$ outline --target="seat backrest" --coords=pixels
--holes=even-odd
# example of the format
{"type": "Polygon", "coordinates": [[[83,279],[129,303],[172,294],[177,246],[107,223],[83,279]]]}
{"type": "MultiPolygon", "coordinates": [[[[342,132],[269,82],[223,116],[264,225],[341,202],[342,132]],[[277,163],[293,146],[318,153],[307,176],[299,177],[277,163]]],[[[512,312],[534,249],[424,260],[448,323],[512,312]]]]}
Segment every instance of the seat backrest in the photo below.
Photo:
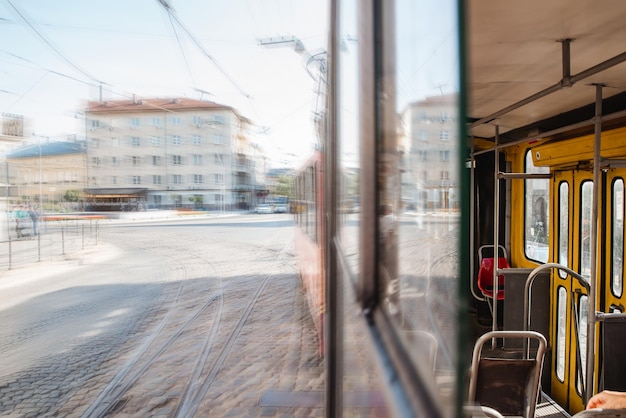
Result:
{"type": "Polygon", "coordinates": [[[526,417],[534,417],[539,391],[543,362],[547,343],[545,337],[534,331],[492,331],[481,336],[477,341],[474,348],[471,369],[468,401],[470,405],[479,404],[495,409],[503,415],[514,415],[526,417]],[[482,358],[482,346],[493,338],[507,338],[533,339],[538,341],[538,348],[534,358],[482,358]]]}
{"type": "Polygon", "coordinates": [[[530,399],[533,395],[532,388],[532,381],[536,372],[537,363],[535,359],[512,359],[490,358],[481,358],[479,362],[475,402],[481,405],[491,407],[505,416],[526,416],[526,410],[530,403],[530,399]]]}
{"type": "MultiPolygon", "coordinates": [[[[494,285],[493,282],[494,268],[496,268],[494,265],[494,258],[482,258],[478,276],[478,284],[482,291],[483,287],[486,290],[492,290],[494,285]]],[[[498,269],[510,268],[509,264],[507,259],[503,257],[498,257],[498,269]]],[[[498,285],[500,289],[503,289],[504,283],[504,275],[500,274],[502,275],[498,275],[498,285]]]]}

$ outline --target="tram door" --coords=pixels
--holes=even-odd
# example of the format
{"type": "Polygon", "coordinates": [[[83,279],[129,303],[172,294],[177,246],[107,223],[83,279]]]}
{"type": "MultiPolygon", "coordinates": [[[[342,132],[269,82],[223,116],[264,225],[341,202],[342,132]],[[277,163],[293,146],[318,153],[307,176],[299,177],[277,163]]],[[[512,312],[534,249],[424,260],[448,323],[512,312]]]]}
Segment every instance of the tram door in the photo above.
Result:
{"type": "MultiPolygon", "coordinates": [[[[584,409],[582,392],[585,373],[586,332],[588,294],[585,288],[578,280],[560,272],[554,272],[551,287],[553,304],[551,345],[553,352],[551,378],[551,394],[556,401],[571,412],[584,409]]],[[[553,188],[555,223],[555,232],[553,242],[553,260],[579,273],[588,281],[591,273],[591,243],[592,207],[594,195],[593,174],[587,171],[565,171],[555,173],[553,188]]]]}

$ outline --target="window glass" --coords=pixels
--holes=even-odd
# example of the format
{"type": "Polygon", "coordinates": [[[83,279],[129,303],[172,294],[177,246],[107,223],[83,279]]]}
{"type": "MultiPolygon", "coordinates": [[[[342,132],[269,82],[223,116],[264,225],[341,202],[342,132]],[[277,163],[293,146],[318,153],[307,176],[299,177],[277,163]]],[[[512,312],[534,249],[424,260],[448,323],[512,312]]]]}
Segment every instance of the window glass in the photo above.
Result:
{"type": "MultiPolygon", "coordinates": [[[[549,200],[549,179],[525,179],[525,246],[526,256],[530,259],[543,263],[547,262],[549,253],[548,249],[549,235],[549,213],[547,203],[549,200]]],[[[531,150],[526,153],[526,173],[536,174],[549,173],[549,167],[535,167],[532,159],[531,150]]]]}
{"type": "Polygon", "coordinates": [[[359,44],[357,38],[356,8],[358,3],[354,0],[349,0],[342,3],[340,31],[340,60],[339,71],[340,77],[338,102],[340,126],[338,146],[339,150],[339,203],[340,221],[338,226],[339,238],[341,242],[341,252],[350,272],[349,277],[355,280],[358,276],[360,255],[358,250],[359,240],[360,207],[359,182],[360,165],[359,160],[360,147],[359,142],[359,77],[357,76],[359,67],[359,44]]]}
{"type": "Polygon", "coordinates": [[[395,97],[395,101],[380,99],[381,119],[376,122],[383,128],[378,142],[378,172],[379,176],[378,217],[379,276],[382,307],[393,322],[423,383],[434,396],[443,416],[453,416],[457,397],[450,380],[457,366],[458,323],[457,319],[460,221],[460,157],[461,139],[459,133],[459,83],[457,2],[450,0],[428,0],[420,2],[400,0],[396,2],[394,33],[395,54],[393,63],[385,62],[381,86],[384,90],[382,97],[395,97]]]}
{"type": "MultiPolygon", "coordinates": [[[[558,263],[564,266],[568,267],[569,241],[569,184],[563,181],[559,186],[559,229],[558,252],[558,263]]],[[[559,269],[559,274],[563,279],[568,275],[559,269]]]]}
{"type": "MultiPolygon", "coordinates": [[[[581,353],[580,366],[582,373],[582,382],[585,382],[586,372],[587,326],[588,309],[587,305],[588,301],[588,297],[586,295],[582,295],[579,300],[578,313],[578,336],[579,352],[581,353]]],[[[580,395],[582,392],[581,376],[577,373],[577,390],[580,395]]]]}
{"type": "Polygon", "coordinates": [[[624,222],[624,183],[622,179],[616,179],[613,184],[613,191],[612,196],[613,200],[612,211],[612,247],[611,270],[611,289],[614,295],[618,297],[622,296],[623,290],[624,262],[623,264],[624,250],[624,238],[623,234],[624,222]]]}
{"type": "Polygon", "coordinates": [[[567,354],[566,349],[566,341],[567,335],[566,331],[567,321],[567,290],[561,286],[558,288],[557,311],[558,312],[557,319],[557,343],[555,352],[556,364],[556,373],[557,377],[560,381],[564,381],[565,375],[565,359],[567,354]]]}
{"type": "Polygon", "coordinates": [[[592,214],[593,194],[593,183],[590,181],[584,181],[581,186],[580,209],[581,207],[580,244],[580,274],[589,282],[591,271],[591,247],[593,243],[591,241],[592,214]]]}

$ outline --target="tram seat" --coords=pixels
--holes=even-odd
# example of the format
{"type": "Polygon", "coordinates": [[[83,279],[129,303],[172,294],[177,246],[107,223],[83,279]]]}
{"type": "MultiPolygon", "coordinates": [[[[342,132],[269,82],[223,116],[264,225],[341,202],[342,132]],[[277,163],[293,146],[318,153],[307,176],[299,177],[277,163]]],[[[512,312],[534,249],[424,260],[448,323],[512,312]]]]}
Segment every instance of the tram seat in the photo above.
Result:
{"type": "Polygon", "coordinates": [[[475,344],[470,373],[469,395],[468,400],[470,405],[480,405],[495,409],[504,416],[521,416],[525,418],[530,418],[534,416],[539,394],[542,369],[547,343],[545,337],[536,331],[492,331],[481,336],[475,344]],[[538,347],[534,358],[502,358],[482,357],[483,345],[493,338],[506,338],[533,339],[538,341],[538,347]]]}
{"type": "MultiPolygon", "coordinates": [[[[493,278],[494,272],[494,268],[501,269],[510,268],[505,249],[503,246],[499,246],[499,253],[501,250],[504,254],[502,257],[498,253],[497,262],[497,266],[495,266],[495,253],[493,257],[483,257],[484,250],[491,248],[492,250],[494,245],[484,245],[479,248],[479,258],[480,264],[477,281],[478,287],[484,296],[491,299],[494,299],[494,282],[493,278]]],[[[505,286],[504,275],[500,274],[498,277],[498,287],[497,300],[504,300],[505,286]]]]}
{"type": "Polygon", "coordinates": [[[626,392],[626,383],[623,374],[626,369],[626,356],[624,356],[624,346],[626,343],[626,314],[620,313],[602,314],[601,327],[602,360],[601,367],[601,389],[626,392]]]}

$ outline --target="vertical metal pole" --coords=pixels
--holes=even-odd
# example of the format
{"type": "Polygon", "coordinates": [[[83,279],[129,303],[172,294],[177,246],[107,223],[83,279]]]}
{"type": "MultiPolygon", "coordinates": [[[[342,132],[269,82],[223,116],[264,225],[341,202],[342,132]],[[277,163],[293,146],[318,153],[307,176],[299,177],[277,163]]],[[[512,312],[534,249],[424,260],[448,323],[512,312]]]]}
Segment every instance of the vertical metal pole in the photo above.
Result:
{"type": "Polygon", "coordinates": [[[591,209],[591,217],[592,221],[591,228],[591,265],[588,302],[587,323],[586,371],[585,388],[583,395],[585,405],[594,392],[594,373],[595,365],[594,363],[596,346],[595,335],[595,329],[596,325],[595,316],[597,292],[598,285],[600,278],[597,273],[597,246],[601,244],[598,241],[598,224],[599,220],[598,211],[598,204],[601,193],[601,175],[600,164],[602,120],[602,84],[596,84],[595,116],[594,121],[595,140],[594,141],[594,154],[593,171],[594,197],[591,209]]]}
{"type": "Polygon", "coordinates": [[[9,260],[8,261],[8,270],[11,270],[12,268],[12,242],[10,230],[10,227],[8,227],[8,251],[9,260]]]}
{"type": "Polygon", "coordinates": [[[336,187],[337,123],[337,61],[339,40],[338,35],[338,19],[339,1],[331,1],[329,21],[330,25],[328,58],[326,67],[327,75],[326,113],[324,133],[326,137],[322,145],[324,179],[324,208],[322,225],[325,229],[324,243],[326,262],[324,268],[326,299],[327,307],[325,325],[326,330],[325,334],[326,386],[326,417],[337,418],[342,416],[343,373],[342,366],[343,361],[342,354],[343,350],[341,301],[340,300],[342,281],[337,279],[337,259],[333,241],[336,233],[336,217],[334,213],[336,205],[336,187]]]}
{"type": "MultiPolygon", "coordinates": [[[[492,324],[492,331],[498,331],[498,300],[497,296],[499,291],[498,286],[498,272],[499,238],[499,125],[496,123],[495,128],[494,166],[494,199],[493,206],[494,210],[493,219],[493,239],[494,251],[493,255],[494,259],[493,280],[493,301],[492,324]]],[[[492,338],[492,349],[493,347],[495,350],[496,340],[492,338]]]]}

